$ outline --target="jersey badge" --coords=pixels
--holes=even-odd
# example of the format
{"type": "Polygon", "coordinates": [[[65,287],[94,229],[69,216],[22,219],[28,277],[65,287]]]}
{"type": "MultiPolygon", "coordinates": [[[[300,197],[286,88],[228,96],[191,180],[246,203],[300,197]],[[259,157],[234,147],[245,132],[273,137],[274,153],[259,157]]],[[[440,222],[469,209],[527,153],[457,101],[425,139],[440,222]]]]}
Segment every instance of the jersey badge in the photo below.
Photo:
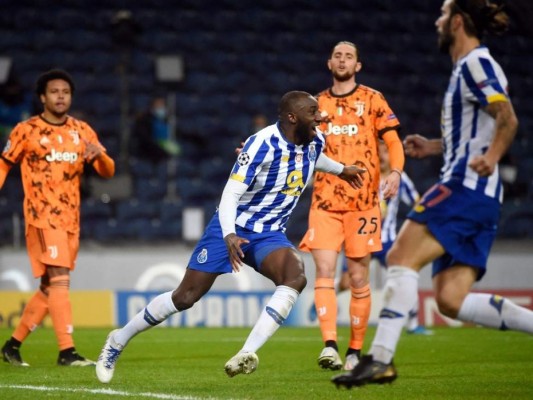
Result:
{"type": "Polygon", "coordinates": [[[358,117],[360,117],[364,114],[365,108],[365,103],[361,101],[356,101],[354,102],[355,112],[358,117]]]}
{"type": "Polygon", "coordinates": [[[197,259],[198,263],[202,264],[206,262],[208,257],[207,253],[207,249],[203,248],[199,254],[198,253],[197,259]]]}
{"type": "Polygon", "coordinates": [[[80,140],[79,139],[79,135],[78,131],[74,130],[69,131],[69,133],[72,138],[74,144],[77,145],[78,145],[80,140]]]}
{"type": "Polygon", "coordinates": [[[237,163],[241,166],[245,166],[249,164],[251,159],[249,154],[245,152],[241,152],[238,157],[237,159],[237,163]]]}
{"type": "Polygon", "coordinates": [[[313,162],[316,160],[317,156],[316,147],[314,143],[310,143],[309,148],[308,155],[309,161],[313,162]]]}

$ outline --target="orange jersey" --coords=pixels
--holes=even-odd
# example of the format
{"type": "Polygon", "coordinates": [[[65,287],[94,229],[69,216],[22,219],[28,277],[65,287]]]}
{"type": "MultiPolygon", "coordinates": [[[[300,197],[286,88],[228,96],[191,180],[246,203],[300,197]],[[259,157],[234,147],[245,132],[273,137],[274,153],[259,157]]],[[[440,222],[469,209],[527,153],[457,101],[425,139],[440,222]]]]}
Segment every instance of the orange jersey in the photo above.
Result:
{"type": "Polygon", "coordinates": [[[99,142],[96,134],[89,125],[69,116],[65,123],[59,125],[51,124],[37,115],[27,120],[18,124],[11,133],[1,156],[6,161],[11,164],[20,163],[23,187],[25,196],[24,201],[24,214],[26,223],[42,229],[58,229],[73,233],[79,233],[80,187],[80,181],[84,168],[84,153],[87,141],[103,148],[99,142]]]}
{"type": "Polygon", "coordinates": [[[381,93],[363,85],[358,84],[352,92],[342,96],[333,95],[330,88],[318,94],[317,98],[319,107],[322,113],[322,121],[319,129],[324,132],[326,139],[325,155],[345,165],[356,165],[367,170],[364,176],[364,186],[357,190],[338,177],[331,174],[317,172],[315,177],[311,209],[321,209],[331,211],[362,211],[370,209],[379,203],[380,166],[378,154],[378,139],[389,130],[398,130],[399,122],[381,93]]]}

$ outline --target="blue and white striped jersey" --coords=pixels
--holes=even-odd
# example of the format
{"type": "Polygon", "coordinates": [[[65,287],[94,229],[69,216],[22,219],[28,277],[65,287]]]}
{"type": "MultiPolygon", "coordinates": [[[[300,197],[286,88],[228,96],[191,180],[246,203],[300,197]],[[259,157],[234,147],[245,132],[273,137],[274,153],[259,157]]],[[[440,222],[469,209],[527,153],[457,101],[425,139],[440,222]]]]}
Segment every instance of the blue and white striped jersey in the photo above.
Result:
{"type": "Polygon", "coordinates": [[[391,242],[391,243],[395,240],[397,233],[397,229],[398,213],[400,202],[412,207],[419,198],[419,194],[411,180],[405,172],[403,171],[398,192],[395,196],[386,200],[381,200],[380,204],[382,217],[381,236],[382,245],[391,242]]]}
{"type": "Polygon", "coordinates": [[[489,146],[493,138],[495,130],[495,120],[481,108],[496,101],[509,101],[507,90],[508,81],[500,65],[492,58],[487,47],[479,46],[457,62],[453,70],[444,99],[441,116],[441,129],[443,137],[444,164],[441,170],[441,178],[443,182],[453,179],[458,179],[462,181],[464,186],[490,197],[497,198],[502,202],[503,196],[502,187],[498,167],[490,177],[480,177],[467,165],[472,158],[485,152],[489,146]]]}
{"type": "Polygon", "coordinates": [[[244,183],[249,186],[238,202],[237,211],[236,225],[256,232],[285,231],[287,222],[291,213],[304,189],[312,177],[317,159],[322,152],[325,145],[323,134],[319,133],[308,146],[299,146],[287,141],[276,123],[267,127],[248,138],[232,170],[230,178],[244,183]]]}

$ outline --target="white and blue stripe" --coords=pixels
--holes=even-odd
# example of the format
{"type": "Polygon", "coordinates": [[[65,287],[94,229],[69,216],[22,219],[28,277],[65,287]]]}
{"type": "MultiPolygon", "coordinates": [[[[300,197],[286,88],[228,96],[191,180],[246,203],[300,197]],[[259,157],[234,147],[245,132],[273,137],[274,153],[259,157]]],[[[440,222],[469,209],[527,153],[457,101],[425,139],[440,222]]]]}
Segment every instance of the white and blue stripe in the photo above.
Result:
{"type": "Polygon", "coordinates": [[[490,197],[497,198],[502,201],[503,195],[498,166],[490,177],[481,177],[468,166],[469,162],[476,156],[485,153],[493,138],[495,130],[495,121],[488,113],[483,110],[484,106],[496,101],[508,101],[507,86],[507,79],[500,65],[494,60],[485,46],[479,46],[457,62],[453,70],[444,98],[441,117],[441,128],[443,139],[444,164],[441,170],[441,178],[444,183],[452,179],[458,179],[466,187],[490,197]]]}
{"type": "Polygon", "coordinates": [[[381,236],[382,244],[392,243],[395,239],[397,235],[397,224],[398,218],[397,218],[400,202],[404,203],[408,206],[413,206],[415,202],[419,200],[419,194],[411,180],[405,172],[402,172],[401,180],[397,195],[384,201],[385,203],[385,214],[383,219],[382,217],[381,236]]]}
{"type": "Polygon", "coordinates": [[[259,233],[273,231],[285,231],[287,221],[301,194],[313,175],[316,162],[325,144],[324,136],[320,132],[308,146],[299,146],[289,142],[280,131],[277,123],[267,127],[248,138],[232,170],[230,178],[244,183],[250,186],[238,202],[236,225],[259,233]]]}

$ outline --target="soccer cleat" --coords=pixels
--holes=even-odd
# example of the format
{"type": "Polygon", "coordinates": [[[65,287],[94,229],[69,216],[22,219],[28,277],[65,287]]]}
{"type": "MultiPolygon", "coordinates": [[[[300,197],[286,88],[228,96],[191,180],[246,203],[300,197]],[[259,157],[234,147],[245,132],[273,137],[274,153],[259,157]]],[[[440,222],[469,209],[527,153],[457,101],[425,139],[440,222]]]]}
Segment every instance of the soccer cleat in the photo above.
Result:
{"type": "Polygon", "coordinates": [[[357,354],[353,353],[348,355],[347,354],[345,361],[343,369],[347,371],[351,371],[352,370],[357,366],[359,362],[359,358],[357,354]]]}
{"type": "Polygon", "coordinates": [[[341,369],[343,365],[340,357],[337,351],[332,347],[325,347],[322,351],[318,359],[318,363],[320,367],[324,369],[337,370],[341,369]]]}
{"type": "Polygon", "coordinates": [[[421,335],[430,336],[434,334],[434,332],[433,330],[429,330],[423,326],[422,325],[418,325],[417,327],[411,330],[407,330],[407,333],[410,334],[417,335],[421,335]]]}
{"type": "Polygon", "coordinates": [[[1,350],[3,357],[4,361],[9,363],[14,366],[29,367],[29,364],[23,361],[20,354],[19,348],[11,345],[8,340],[4,345],[1,350]]]}
{"type": "Polygon", "coordinates": [[[397,373],[393,363],[387,364],[378,361],[374,361],[372,355],[368,355],[362,357],[359,363],[352,371],[337,375],[332,378],[332,382],[338,387],[343,385],[349,389],[353,386],[362,386],[368,384],[378,384],[389,383],[393,381],[397,378],[397,373]]]}
{"type": "Polygon", "coordinates": [[[94,361],[87,359],[78,354],[75,348],[70,348],[59,352],[58,360],[57,361],[57,365],[62,366],[73,366],[80,367],[93,366],[97,364],[94,361]]]}
{"type": "Polygon", "coordinates": [[[109,383],[113,377],[115,365],[124,347],[113,340],[113,334],[119,330],[112,330],[108,335],[106,341],[98,358],[96,365],[96,374],[100,382],[105,383],[109,383]]]}
{"type": "Polygon", "coordinates": [[[229,360],[225,365],[225,370],[226,374],[230,377],[243,373],[244,374],[250,374],[254,372],[257,368],[259,362],[258,358],[256,354],[252,352],[241,352],[243,353],[238,353],[229,360]]]}

